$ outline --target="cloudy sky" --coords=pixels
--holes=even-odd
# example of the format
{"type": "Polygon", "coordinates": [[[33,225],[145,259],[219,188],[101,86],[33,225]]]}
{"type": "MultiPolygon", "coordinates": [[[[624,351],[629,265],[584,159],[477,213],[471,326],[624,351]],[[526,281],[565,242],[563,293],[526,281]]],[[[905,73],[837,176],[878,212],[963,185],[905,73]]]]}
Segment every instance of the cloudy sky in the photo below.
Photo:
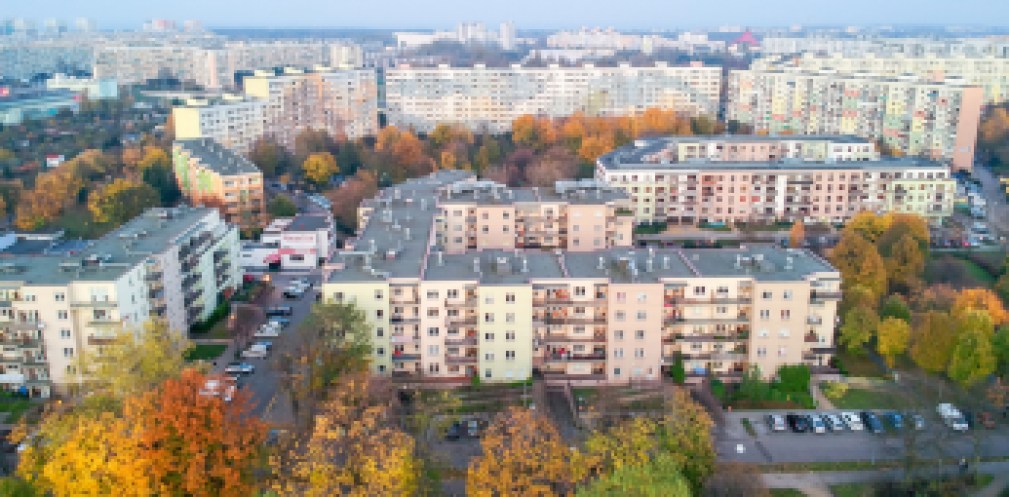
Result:
{"type": "Polygon", "coordinates": [[[623,29],[676,29],[725,25],[762,26],[868,24],[990,25],[1004,23],[1009,16],[1009,1],[1003,0],[493,0],[168,0],[152,1],[130,0],[0,0],[0,17],[21,17],[39,20],[51,17],[70,21],[78,16],[96,20],[100,28],[133,28],[150,18],[197,19],[212,27],[312,27],[447,28],[462,20],[481,20],[491,24],[511,19],[520,28],[567,28],[583,26],[610,26],[623,29]]]}

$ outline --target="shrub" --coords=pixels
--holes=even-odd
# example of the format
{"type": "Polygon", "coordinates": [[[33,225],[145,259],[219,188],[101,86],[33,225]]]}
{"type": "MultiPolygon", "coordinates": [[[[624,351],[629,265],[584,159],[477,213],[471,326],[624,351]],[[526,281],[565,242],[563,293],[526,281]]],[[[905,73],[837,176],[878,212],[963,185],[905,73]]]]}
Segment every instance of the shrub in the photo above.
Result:
{"type": "Polygon", "coordinates": [[[808,366],[804,365],[787,365],[781,367],[778,371],[778,375],[780,388],[783,392],[796,393],[808,393],[811,374],[808,366]]]}
{"type": "Polygon", "coordinates": [[[849,387],[846,383],[840,382],[827,382],[822,385],[822,390],[825,396],[833,400],[841,399],[847,392],[849,387]]]}

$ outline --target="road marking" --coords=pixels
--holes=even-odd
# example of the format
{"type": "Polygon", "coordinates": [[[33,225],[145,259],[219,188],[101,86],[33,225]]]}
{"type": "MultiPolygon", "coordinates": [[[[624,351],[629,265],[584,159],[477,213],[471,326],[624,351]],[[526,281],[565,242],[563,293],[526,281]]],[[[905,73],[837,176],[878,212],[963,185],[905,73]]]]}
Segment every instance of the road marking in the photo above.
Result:
{"type": "Polygon", "coordinates": [[[263,415],[264,416],[268,414],[272,409],[275,403],[277,398],[277,394],[275,393],[269,402],[264,410],[263,415]]]}

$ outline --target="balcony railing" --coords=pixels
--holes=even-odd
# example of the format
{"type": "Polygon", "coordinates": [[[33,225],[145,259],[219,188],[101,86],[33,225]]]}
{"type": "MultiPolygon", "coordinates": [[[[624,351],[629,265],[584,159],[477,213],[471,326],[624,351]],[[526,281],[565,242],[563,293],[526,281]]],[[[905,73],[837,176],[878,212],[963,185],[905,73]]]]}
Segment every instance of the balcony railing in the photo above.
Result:
{"type": "Polygon", "coordinates": [[[476,336],[470,336],[466,337],[445,337],[445,346],[473,346],[478,345],[478,340],[476,336]]]}
{"type": "Polygon", "coordinates": [[[575,362],[598,361],[606,361],[606,354],[550,354],[545,357],[545,362],[575,362]]]}
{"type": "Polygon", "coordinates": [[[393,334],[390,338],[390,342],[395,344],[399,344],[412,343],[420,340],[420,336],[418,335],[393,334]]]}
{"type": "Polygon", "coordinates": [[[842,298],[842,292],[816,291],[811,294],[810,300],[814,303],[821,303],[829,301],[840,301],[842,298]]]}
{"type": "Polygon", "coordinates": [[[395,315],[390,318],[391,322],[395,324],[412,324],[421,322],[419,316],[410,317],[406,316],[395,316],[395,315]]]}
{"type": "Polygon", "coordinates": [[[603,334],[568,335],[556,334],[547,334],[541,339],[545,343],[552,343],[556,342],[560,343],[581,342],[603,342],[607,341],[607,336],[603,334]]]}
{"type": "Polygon", "coordinates": [[[393,354],[392,359],[394,361],[400,362],[405,361],[419,361],[422,355],[418,354],[409,354],[402,353],[398,354],[393,354]]]}
{"type": "Polygon", "coordinates": [[[447,355],[445,358],[445,362],[448,364],[476,364],[478,361],[478,357],[474,355],[470,356],[455,356],[447,355]]]}
{"type": "Polygon", "coordinates": [[[683,316],[672,316],[664,318],[664,324],[670,325],[675,324],[693,325],[714,324],[744,324],[749,323],[750,318],[748,314],[739,314],[735,316],[700,318],[687,318],[683,316]]]}
{"type": "Polygon", "coordinates": [[[108,345],[114,343],[117,337],[113,335],[88,335],[87,341],[89,345],[108,345]]]}

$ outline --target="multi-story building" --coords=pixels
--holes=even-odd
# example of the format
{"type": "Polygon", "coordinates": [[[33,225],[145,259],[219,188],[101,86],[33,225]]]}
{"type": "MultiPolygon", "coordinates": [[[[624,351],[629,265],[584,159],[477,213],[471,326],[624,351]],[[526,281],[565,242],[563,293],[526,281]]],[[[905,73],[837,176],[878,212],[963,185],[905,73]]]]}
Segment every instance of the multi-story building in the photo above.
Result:
{"type": "Polygon", "coordinates": [[[590,180],[556,182],[555,188],[511,188],[489,181],[469,181],[459,182],[447,187],[438,202],[435,233],[437,243],[443,247],[446,253],[463,253],[470,250],[529,248],[588,251],[617,246],[630,246],[632,242],[633,219],[625,214],[629,214],[628,196],[621,190],[590,180]]]}
{"type": "Polygon", "coordinates": [[[634,115],[652,107],[671,109],[690,115],[717,115],[719,108],[721,69],[694,63],[688,66],[674,66],[658,63],[653,67],[634,67],[627,63],[616,67],[561,67],[557,65],[546,67],[525,67],[518,65],[498,68],[481,65],[464,68],[445,66],[427,68],[403,66],[385,70],[385,110],[389,124],[428,132],[440,123],[452,123],[493,133],[508,132],[515,118],[524,115],[563,117],[579,112],[589,115],[618,116],[634,115]]]}
{"type": "Polygon", "coordinates": [[[604,155],[597,160],[596,179],[626,190],[631,200],[630,207],[637,222],[667,222],[677,224],[720,222],[799,220],[818,222],[842,222],[860,211],[916,213],[937,222],[952,215],[956,186],[947,165],[921,159],[880,159],[871,142],[852,137],[775,137],[727,136],[644,139],[604,155]]]}
{"type": "Polygon", "coordinates": [[[752,126],[754,132],[777,134],[849,134],[876,139],[902,153],[952,161],[953,168],[968,171],[972,166],[983,95],[982,89],[948,79],[943,83],[923,81],[916,77],[889,79],[864,75],[844,75],[826,71],[816,73],[778,70],[730,70],[726,119],[752,126]]]}
{"type": "Polygon", "coordinates": [[[955,80],[983,88],[985,104],[999,104],[1009,99],[1009,58],[993,56],[942,56],[931,54],[917,57],[900,54],[879,54],[869,53],[856,56],[846,56],[839,53],[824,55],[805,53],[800,56],[784,58],[780,57],[756,60],[752,68],[771,69],[795,68],[807,71],[831,70],[843,74],[869,74],[881,77],[896,78],[908,75],[913,75],[927,81],[955,80]]]}
{"type": "Polygon", "coordinates": [[[0,343],[4,344],[0,364],[0,384],[9,389],[25,387],[34,396],[48,396],[52,389],[62,390],[81,381],[80,357],[111,340],[118,328],[139,329],[150,319],[163,319],[174,333],[185,333],[194,323],[207,319],[218,305],[221,293],[238,288],[242,279],[238,263],[239,247],[237,230],[223,221],[215,209],[178,208],[174,209],[151,209],[73,255],[16,256],[5,259],[0,268],[0,343]]]}
{"type": "Polygon", "coordinates": [[[79,109],[79,101],[78,94],[64,90],[33,90],[13,91],[0,97],[0,125],[17,125],[26,120],[46,119],[65,109],[76,113],[79,109]]]}
{"type": "Polygon", "coordinates": [[[313,269],[328,261],[336,248],[336,238],[334,220],[330,214],[307,214],[303,213],[291,218],[277,218],[263,230],[260,243],[276,246],[276,251],[272,254],[283,269],[313,269]]]}
{"type": "Polygon", "coordinates": [[[109,44],[100,46],[95,49],[93,73],[96,78],[116,80],[122,84],[140,84],[152,79],[170,77],[207,88],[217,89],[231,86],[232,76],[228,74],[225,63],[226,55],[222,50],[207,49],[200,46],[181,44],[149,45],[142,46],[109,44]]]}
{"type": "Polygon", "coordinates": [[[475,375],[488,382],[523,380],[537,374],[547,379],[601,384],[656,379],[680,360],[693,379],[712,374],[731,379],[753,365],[770,377],[783,363],[827,367],[833,352],[833,325],[840,293],[840,274],[823,260],[806,251],[766,247],[697,250],[639,249],[628,247],[602,247],[589,251],[494,248],[449,254],[436,232],[445,207],[440,203],[456,197],[459,183],[473,184],[462,171],[442,171],[386,189],[360,208],[363,229],[337,257],[323,286],[323,297],[329,301],[352,302],[365,312],[372,330],[374,373],[462,380],[475,375]]]}
{"type": "Polygon", "coordinates": [[[226,221],[247,228],[261,228],[266,219],[263,174],[252,162],[210,139],[201,138],[192,140],[177,140],[173,145],[173,161],[176,180],[182,193],[191,205],[217,208],[226,221]]]}
{"type": "Polygon", "coordinates": [[[344,136],[353,139],[378,133],[378,93],[376,73],[372,70],[339,70],[322,68],[306,71],[288,68],[282,75],[261,71],[243,81],[246,95],[266,101],[266,133],[273,136],[283,145],[293,149],[295,137],[305,129],[323,130],[334,136],[344,136]]]}
{"type": "Polygon", "coordinates": [[[225,95],[220,99],[211,100],[203,99],[190,99],[185,106],[173,107],[172,112],[176,139],[185,140],[203,138],[209,138],[241,155],[248,155],[256,141],[264,136],[266,131],[265,113],[266,103],[260,100],[234,95],[225,95]]]}
{"type": "Polygon", "coordinates": [[[50,79],[46,80],[46,88],[52,90],[67,90],[86,95],[87,99],[96,100],[117,99],[119,95],[117,81],[109,79],[81,78],[69,76],[57,73],[50,79]]]}

